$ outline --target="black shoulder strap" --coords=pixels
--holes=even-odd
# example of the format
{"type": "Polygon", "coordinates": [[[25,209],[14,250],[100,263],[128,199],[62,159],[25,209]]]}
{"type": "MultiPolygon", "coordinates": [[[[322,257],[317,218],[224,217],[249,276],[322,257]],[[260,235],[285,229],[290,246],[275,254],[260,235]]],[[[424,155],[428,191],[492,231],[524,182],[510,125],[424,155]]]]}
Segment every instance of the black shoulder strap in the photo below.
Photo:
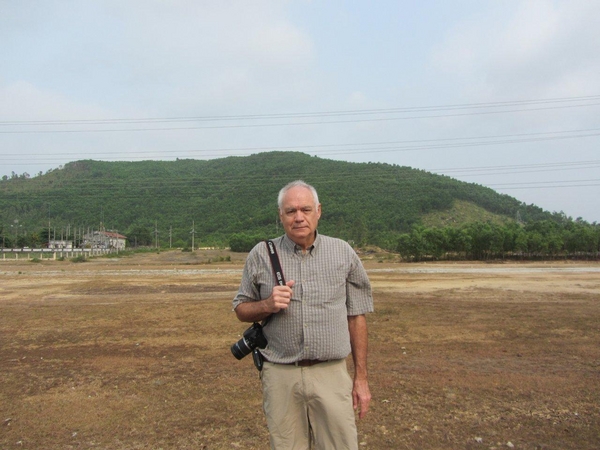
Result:
{"type": "Polygon", "coordinates": [[[282,286],[285,285],[285,281],[283,273],[276,249],[275,244],[270,240],[266,240],[265,243],[266,243],[273,270],[277,283],[282,286]]]}
{"type": "MultiPolygon", "coordinates": [[[[274,274],[277,281],[277,284],[282,286],[285,285],[285,281],[283,273],[281,266],[276,249],[275,244],[270,240],[265,240],[271,263],[274,274]]],[[[271,319],[273,315],[272,314],[262,321],[262,326],[265,326],[271,319]]]]}

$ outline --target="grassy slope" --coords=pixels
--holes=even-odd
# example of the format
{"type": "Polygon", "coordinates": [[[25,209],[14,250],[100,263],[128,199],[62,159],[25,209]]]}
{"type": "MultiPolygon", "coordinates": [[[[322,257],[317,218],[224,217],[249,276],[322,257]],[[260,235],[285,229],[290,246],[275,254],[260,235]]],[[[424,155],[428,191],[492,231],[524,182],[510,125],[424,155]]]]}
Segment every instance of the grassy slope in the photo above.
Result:
{"type": "Polygon", "coordinates": [[[6,228],[17,219],[31,231],[51,224],[60,227],[72,226],[97,227],[102,222],[106,227],[128,233],[136,226],[162,230],[161,239],[166,239],[167,229],[172,228],[176,238],[188,240],[193,220],[197,234],[208,243],[240,232],[273,234],[277,232],[275,198],[280,187],[291,180],[301,178],[318,188],[324,211],[321,226],[323,232],[351,240],[366,234],[371,239],[384,240],[395,234],[408,231],[413,224],[440,225],[490,219],[500,221],[515,218],[517,210],[524,220],[547,218],[551,215],[532,205],[526,205],[511,197],[499,194],[488,188],[410,168],[386,164],[353,163],[323,159],[296,152],[272,152],[242,157],[231,157],[206,161],[191,160],[124,162],[80,161],[69,163],[62,169],[29,179],[17,179],[0,182],[0,225],[6,228]]]}

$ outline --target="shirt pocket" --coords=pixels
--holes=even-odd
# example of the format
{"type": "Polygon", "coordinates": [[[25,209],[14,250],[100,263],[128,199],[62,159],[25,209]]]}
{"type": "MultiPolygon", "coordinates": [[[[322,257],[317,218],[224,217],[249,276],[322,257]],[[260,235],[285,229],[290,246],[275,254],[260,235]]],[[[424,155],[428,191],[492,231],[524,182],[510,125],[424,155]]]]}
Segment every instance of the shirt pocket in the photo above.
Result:
{"type": "Polygon", "coordinates": [[[347,269],[346,265],[340,262],[335,262],[324,266],[321,270],[315,270],[306,284],[306,288],[321,302],[327,303],[336,302],[345,302],[346,294],[347,269]]]}

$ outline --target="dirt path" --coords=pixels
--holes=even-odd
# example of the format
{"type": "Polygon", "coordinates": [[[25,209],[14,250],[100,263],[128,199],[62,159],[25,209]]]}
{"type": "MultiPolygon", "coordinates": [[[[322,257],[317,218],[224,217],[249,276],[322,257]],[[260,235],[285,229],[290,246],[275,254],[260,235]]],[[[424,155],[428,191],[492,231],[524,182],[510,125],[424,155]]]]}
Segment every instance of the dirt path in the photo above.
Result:
{"type": "MultiPolygon", "coordinates": [[[[228,349],[246,327],[235,320],[230,304],[239,282],[244,256],[216,250],[193,253],[164,252],[85,262],[0,262],[0,448],[191,449],[268,449],[258,377],[249,359],[235,361],[228,349]]],[[[372,407],[369,416],[358,424],[361,449],[600,449],[600,265],[583,263],[513,264],[402,264],[365,261],[374,289],[376,312],[369,316],[372,407]]]]}

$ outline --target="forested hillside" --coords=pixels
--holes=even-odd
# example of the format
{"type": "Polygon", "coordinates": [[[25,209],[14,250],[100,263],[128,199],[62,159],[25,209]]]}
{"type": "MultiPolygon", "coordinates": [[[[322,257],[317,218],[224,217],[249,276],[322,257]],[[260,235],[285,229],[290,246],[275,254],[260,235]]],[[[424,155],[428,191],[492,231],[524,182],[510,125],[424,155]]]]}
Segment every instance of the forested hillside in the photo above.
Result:
{"type": "MultiPolygon", "coordinates": [[[[274,236],[283,232],[277,222],[276,199],[278,190],[290,180],[303,179],[317,188],[323,208],[319,231],[361,244],[371,244],[393,250],[397,249],[400,235],[410,233],[423,223],[423,219],[451,211],[457,203],[474,205],[472,209],[482,211],[482,217],[471,217],[470,221],[490,221],[491,215],[503,223],[516,222],[533,223],[545,220],[556,223],[567,220],[562,214],[550,213],[484,187],[406,167],[377,163],[352,163],[319,158],[296,152],[272,152],[243,157],[231,157],[206,161],[194,160],[126,162],[77,161],[35,177],[16,176],[0,181],[0,222],[4,240],[39,238],[44,228],[61,231],[104,227],[124,234],[139,244],[155,244],[178,247],[190,245],[193,225],[196,245],[228,245],[232,235],[274,236]]],[[[457,222],[451,226],[457,228],[465,223],[457,222]]]]}

